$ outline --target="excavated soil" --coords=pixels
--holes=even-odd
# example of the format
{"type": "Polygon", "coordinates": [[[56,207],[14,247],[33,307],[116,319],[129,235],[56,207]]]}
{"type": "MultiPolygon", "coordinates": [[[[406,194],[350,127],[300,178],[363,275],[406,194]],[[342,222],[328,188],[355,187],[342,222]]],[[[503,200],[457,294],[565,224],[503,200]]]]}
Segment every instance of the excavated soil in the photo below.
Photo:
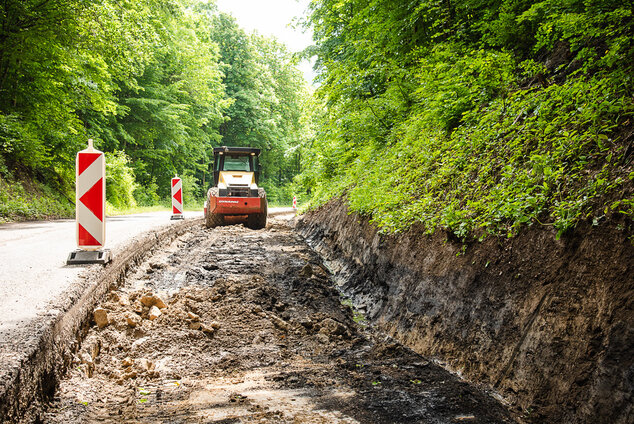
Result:
{"type": "Polygon", "coordinates": [[[438,359],[470,381],[493,388],[506,399],[521,420],[530,423],[615,423],[630,424],[634,421],[634,249],[632,242],[634,223],[625,219],[595,224],[583,223],[557,241],[553,227],[536,225],[525,229],[516,237],[499,239],[491,237],[483,242],[460,243],[441,231],[429,236],[415,226],[405,233],[394,235],[382,234],[367,218],[348,211],[345,201],[336,200],[309,214],[298,224],[297,229],[328,264],[339,287],[376,327],[422,355],[438,359]]]}
{"type": "Polygon", "coordinates": [[[49,404],[35,406],[29,415],[40,422],[53,423],[85,422],[168,423],[495,423],[515,422],[502,403],[391,339],[376,333],[341,297],[317,256],[288,226],[276,221],[265,230],[253,231],[240,226],[193,230],[141,264],[121,287],[113,287],[94,315],[96,321],[75,354],[72,366],[49,404]]]}

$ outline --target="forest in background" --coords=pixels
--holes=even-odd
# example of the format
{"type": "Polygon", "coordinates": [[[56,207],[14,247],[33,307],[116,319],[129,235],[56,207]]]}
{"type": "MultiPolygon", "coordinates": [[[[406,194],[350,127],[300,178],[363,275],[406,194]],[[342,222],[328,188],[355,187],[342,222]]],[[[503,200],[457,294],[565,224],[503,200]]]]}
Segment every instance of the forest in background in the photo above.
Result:
{"type": "Polygon", "coordinates": [[[315,135],[302,145],[303,157],[307,158],[298,181],[311,207],[319,206],[334,197],[344,196],[351,210],[367,216],[385,232],[400,232],[419,222],[430,233],[440,229],[461,240],[481,239],[491,234],[511,237],[526,224],[554,226],[559,237],[583,219],[595,225],[610,221],[631,231],[633,209],[634,20],[631,5],[617,0],[454,0],[313,0],[307,22],[313,28],[315,44],[307,54],[316,55],[320,84],[312,108],[314,115],[310,131],[315,135]]]}
{"type": "Polygon", "coordinates": [[[74,156],[91,137],[108,156],[108,201],[112,206],[149,205],[168,199],[169,179],[176,173],[183,177],[186,196],[201,197],[209,183],[210,148],[220,145],[245,145],[263,148],[264,184],[272,201],[287,203],[295,193],[305,208],[315,208],[338,196],[347,199],[350,210],[367,216],[385,232],[400,232],[419,222],[429,233],[439,230],[463,240],[515,235],[525,225],[552,225],[560,236],[583,220],[598,225],[610,221],[630,230],[634,208],[634,84],[634,21],[631,8],[616,0],[464,0],[313,0],[304,23],[314,31],[314,43],[303,55],[317,58],[318,88],[314,94],[293,65],[297,59],[276,41],[242,31],[231,17],[217,11],[212,0],[7,0],[0,7],[0,217],[35,217],[73,215],[74,156]]]}
{"type": "Polygon", "coordinates": [[[213,1],[179,0],[6,0],[0,6],[0,217],[15,219],[74,215],[74,165],[76,152],[85,148],[87,138],[95,139],[95,147],[107,153],[107,199],[110,206],[123,209],[139,205],[153,205],[169,199],[170,178],[177,174],[183,179],[186,205],[202,198],[210,183],[211,148],[221,145],[249,146],[262,148],[263,181],[272,202],[291,202],[290,182],[299,169],[299,153],[293,150],[303,135],[302,104],[310,93],[293,57],[279,41],[243,31],[232,17],[217,10],[213,1]]]}

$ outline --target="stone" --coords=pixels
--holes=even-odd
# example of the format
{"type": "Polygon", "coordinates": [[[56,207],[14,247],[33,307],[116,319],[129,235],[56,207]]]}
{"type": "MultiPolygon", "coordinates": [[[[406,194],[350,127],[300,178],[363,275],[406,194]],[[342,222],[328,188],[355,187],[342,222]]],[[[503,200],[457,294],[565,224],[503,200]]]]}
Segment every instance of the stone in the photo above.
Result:
{"type": "Polygon", "coordinates": [[[312,276],[313,272],[312,266],[310,264],[306,264],[301,270],[299,275],[305,278],[308,278],[312,276]]]}
{"type": "Polygon", "coordinates": [[[99,328],[103,328],[105,327],[110,323],[109,320],[108,314],[106,310],[102,308],[98,308],[93,311],[93,316],[94,320],[99,328]]]}
{"type": "Polygon", "coordinates": [[[141,323],[141,317],[135,313],[131,312],[127,312],[125,313],[125,317],[127,324],[131,327],[135,327],[141,323]]]}
{"type": "Polygon", "coordinates": [[[319,333],[315,335],[316,340],[321,344],[324,345],[326,345],[330,343],[330,340],[328,336],[324,334],[320,333],[319,333]]]}
{"type": "Polygon", "coordinates": [[[205,333],[211,334],[215,332],[216,330],[210,326],[206,325],[207,324],[202,324],[201,326],[201,330],[205,333]]]}
{"type": "Polygon", "coordinates": [[[191,322],[189,325],[189,329],[193,330],[197,330],[201,329],[202,325],[200,322],[191,322]]]}
{"type": "Polygon", "coordinates": [[[152,306],[150,309],[148,316],[148,317],[151,321],[157,318],[161,315],[161,313],[160,309],[156,306],[152,306]]]}
{"type": "Polygon", "coordinates": [[[168,375],[172,373],[172,369],[166,364],[167,360],[165,359],[159,359],[154,365],[154,371],[162,375],[168,375]]]}
{"type": "Polygon", "coordinates": [[[94,335],[96,334],[92,334],[83,341],[82,346],[82,351],[86,352],[90,355],[93,360],[99,355],[101,347],[101,343],[99,339],[94,335]]]}
{"type": "Polygon", "coordinates": [[[284,330],[284,331],[288,330],[288,324],[283,320],[275,315],[272,315],[270,318],[275,327],[279,328],[280,330],[284,330]]]}
{"type": "Polygon", "coordinates": [[[200,319],[200,317],[196,314],[192,312],[188,312],[187,314],[189,319],[191,319],[193,321],[199,321],[200,319]]]}
{"type": "Polygon", "coordinates": [[[153,306],[154,304],[154,298],[153,294],[144,294],[146,295],[142,295],[139,300],[141,303],[143,305],[147,307],[153,306]]]}
{"type": "Polygon", "coordinates": [[[148,372],[154,370],[155,366],[153,362],[145,358],[140,358],[137,362],[136,364],[138,369],[143,372],[148,372]]]}
{"type": "Polygon", "coordinates": [[[324,334],[328,336],[336,335],[340,335],[344,334],[346,330],[345,327],[333,319],[331,318],[327,318],[322,320],[320,324],[320,328],[319,333],[324,334]]]}
{"type": "Polygon", "coordinates": [[[168,267],[167,263],[163,262],[153,262],[149,264],[149,267],[154,270],[158,270],[163,269],[168,267]]]}
{"type": "Polygon", "coordinates": [[[152,293],[151,293],[143,295],[140,299],[140,301],[144,306],[148,307],[155,306],[161,309],[166,308],[167,306],[162,299],[158,296],[152,293]]]}
{"type": "Polygon", "coordinates": [[[135,363],[133,361],[130,357],[127,357],[122,360],[122,366],[127,367],[131,366],[135,363]]]}
{"type": "Polygon", "coordinates": [[[125,294],[120,294],[119,297],[118,303],[122,306],[128,306],[130,305],[130,301],[127,295],[125,294]]]}
{"type": "Polygon", "coordinates": [[[134,342],[133,343],[130,348],[133,352],[134,351],[142,346],[151,339],[148,337],[143,337],[139,339],[138,339],[134,342]]]}
{"type": "Polygon", "coordinates": [[[213,321],[208,324],[208,325],[215,330],[217,330],[221,327],[220,323],[216,321],[213,321]]]}

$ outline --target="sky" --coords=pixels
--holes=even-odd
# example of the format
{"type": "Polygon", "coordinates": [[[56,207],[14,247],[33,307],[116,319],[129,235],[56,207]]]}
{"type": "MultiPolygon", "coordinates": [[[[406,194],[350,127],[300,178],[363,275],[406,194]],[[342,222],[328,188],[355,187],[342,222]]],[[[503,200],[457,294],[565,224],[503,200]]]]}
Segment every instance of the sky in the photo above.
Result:
{"type": "MultiPolygon", "coordinates": [[[[236,19],[239,25],[248,32],[255,31],[266,36],[273,36],[288,46],[289,50],[293,52],[301,51],[312,43],[312,34],[310,30],[305,30],[297,23],[297,19],[305,15],[310,0],[216,0],[219,10],[232,14],[236,19]]],[[[312,70],[312,64],[307,61],[303,61],[298,66],[307,80],[310,84],[315,76],[312,70]]]]}

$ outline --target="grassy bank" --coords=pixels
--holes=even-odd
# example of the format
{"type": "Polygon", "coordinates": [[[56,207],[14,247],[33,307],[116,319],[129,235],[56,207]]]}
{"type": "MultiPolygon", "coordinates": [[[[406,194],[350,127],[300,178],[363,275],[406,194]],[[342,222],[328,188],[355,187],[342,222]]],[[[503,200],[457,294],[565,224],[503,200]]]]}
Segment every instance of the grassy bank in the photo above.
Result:
{"type": "Polygon", "coordinates": [[[34,181],[18,181],[5,179],[0,176],[0,223],[16,221],[39,220],[65,218],[70,218],[74,217],[75,211],[74,204],[70,198],[65,194],[59,192],[50,187],[34,181]]]}

